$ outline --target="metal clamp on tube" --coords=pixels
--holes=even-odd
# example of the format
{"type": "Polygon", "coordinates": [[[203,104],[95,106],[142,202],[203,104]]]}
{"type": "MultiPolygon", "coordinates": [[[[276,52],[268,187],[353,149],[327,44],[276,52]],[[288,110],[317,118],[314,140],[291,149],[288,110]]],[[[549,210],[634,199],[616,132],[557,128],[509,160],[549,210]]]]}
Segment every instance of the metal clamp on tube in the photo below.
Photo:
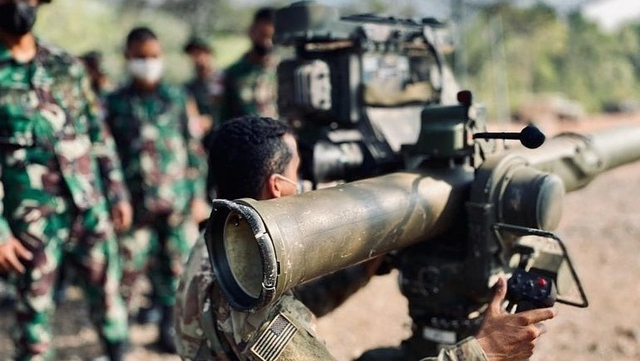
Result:
{"type": "Polygon", "coordinates": [[[228,296],[228,301],[234,308],[242,310],[249,310],[261,308],[271,302],[275,297],[275,292],[278,268],[274,247],[261,218],[253,208],[229,200],[214,200],[212,205],[213,210],[205,232],[205,240],[216,281],[228,296]]]}

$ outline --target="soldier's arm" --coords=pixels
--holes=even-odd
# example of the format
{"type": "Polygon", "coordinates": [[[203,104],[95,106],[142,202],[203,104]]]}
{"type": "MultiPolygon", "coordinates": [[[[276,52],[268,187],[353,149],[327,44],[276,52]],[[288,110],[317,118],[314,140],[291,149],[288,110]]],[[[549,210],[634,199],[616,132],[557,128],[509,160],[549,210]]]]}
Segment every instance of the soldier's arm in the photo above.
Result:
{"type": "MultiPolygon", "coordinates": [[[[265,360],[288,361],[330,361],[335,360],[326,347],[325,343],[317,338],[314,331],[314,317],[306,307],[290,293],[286,293],[275,302],[254,312],[233,311],[229,306],[218,306],[215,314],[217,333],[221,335],[219,344],[228,349],[227,354],[232,353],[240,360],[259,361],[265,360]]],[[[225,301],[218,288],[214,288],[212,294],[213,303],[220,305],[225,301]]]]}
{"type": "Polygon", "coordinates": [[[198,120],[198,115],[194,111],[195,109],[192,98],[186,98],[183,114],[183,135],[188,148],[188,167],[187,176],[190,183],[192,195],[192,199],[205,199],[205,179],[207,172],[207,167],[206,156],[200,140],[196,138],[190,129],[189,123],[198,120]]]}
{"type": "Polygon", "coordinates": [[[483,324],[476,336],[478,343],[491,361],[517,361],[527,359],[533,354],[534,342],[546,331],[542,322],[555,317],[556,313],[553,308],[534,309],[513,314],[504,311],[502,307],[507,291],[506,280],[501,277],[496,285],[496,291],[492,301],[488,306],[483,324]]]}
{"type": "Polygon", "coordinates": [[[468,338],[453,346],[443,349],[437,358],[426,358],[421,361],[456,361],[460,360],[475,361],[518,361],[526,359],[533,355],[534,342],[544,331],[541,322],[555,317],[555,312],[552,308],[536,309],[515,314],[506,313],[501,307],[506,294],[506,280],[501,277],[496,286],[496,292],[485,314],[485,321],[475,338],[468,338]]]}
{"type": "Polygon", "coordinates": [[[4,216],[4,186],[1,180],[2,178],[2,164],[0,161],[0,245],[6,243],[10,238],[14,238],[10,228],[7,220],[4,216]]]}
{"type": "Polygon", "coordinates": [[[188,163],[187,168],[187,181],[191,196],[190,209],[191,215],[196,224],[206,219],[209,210],[206,198],[206,184],[207,170],[208,166],[206,156],[200,140],[193,132],[190,125],[194,122],[199,122],[199,115],[194,101],[189,97],[185,97],[182,116],[183,127],[183,134],[187,148],[188,163]]]}
{"type": "Polygon", "coordinates": [[[32,260],[32,254],[14,237],[7,220],[4,216],[4,207],[3,203],[4,195],[4,187],[1,181],[2,177],[2,165],[0,162],[0,273],[2,273],[14,271],[22,274],[25,270],[22,260],[32,260]]]}
{"type": "Polygon", "coordinates": [[[126,187],[120,160],[118,157],[113,137],[104,120],[99,114],[98,108],[99,106],[95,94],[91,91],[89,82],[87,77],[83,75],[80,81],[82,93],[86,100],[86,107],[85,111],[89,124],[89,136],[92,143],[92,147],[93,153],[98,162],[102,179],[104,183],[107,199],[112,206],[122,202],[129,202],[129,194],[126,187]]]}

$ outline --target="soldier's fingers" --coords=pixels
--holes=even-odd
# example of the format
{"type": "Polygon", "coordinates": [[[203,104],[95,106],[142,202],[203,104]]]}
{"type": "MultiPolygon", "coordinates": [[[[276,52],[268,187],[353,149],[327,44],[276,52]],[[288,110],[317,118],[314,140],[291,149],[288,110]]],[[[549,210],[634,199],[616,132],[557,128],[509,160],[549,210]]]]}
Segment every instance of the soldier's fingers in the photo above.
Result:
{"type": "Polygon", "coordinates": [[[123,231],[125,231],[130,228],[131,225],[133,220],[133,211],[130,205],[128,203],[127,205],[123,207],[122,225],[123,231]]]}
{"type": "Polygon", "coordinates": [[[118,208],[114,208],[112,211],[112,218],[115,230],[117,231],[121,231],[123,226],[123,216],[121,212],[120,212],[118,208]]]}
{"type": "Polygon", "coordinates": [[[25,273],[25,269],[24,267],[15,254],[8,254],[6,258],[9,268],[21,274],[25,273]]]}
{"type": "Polygon", "coordinates": [[[519,315],[524,319],[526,324],[536,324],[542,321],[548,320],[556,316],[557,311],[553,308],[546,308],[542,309],[536,309],[524,312],[519,315]]]}
{"type": "Polygon", "coordinates": [[[541,322],[539,322],[533,325],[539,330],[539,335],[546,333],[547,329],[545,324],[541,322]]]}
{"type": "Polygon", "coordinates": [[[491,302],[489,309],[491,312],[500,313],[503,301],[506,295],[506,280],[501,276],[494,287],[495,289],[495,293],[491,302]]]}
{"type": "Polygon", "coordinates": [[[113,224],[116,231],[121,231],[122,229],[122,223],[120,219],[115,217],[113,219],[113,224]]]}
{"type": "Polygon", "coordinates": [[[18,257],[19,257],[26,260],[32,260],[33,256],[32,252],[31,252],[19,242],[16,242],[14,248],[18,257]]]}
{"type": "Polygon", "coordinates": [[[117,207],[113,207],[115,208],[112,208],[111,215],[114,223],[117,223],[121,221],[122,217],[122,215],[120,211],[117,207]]]}

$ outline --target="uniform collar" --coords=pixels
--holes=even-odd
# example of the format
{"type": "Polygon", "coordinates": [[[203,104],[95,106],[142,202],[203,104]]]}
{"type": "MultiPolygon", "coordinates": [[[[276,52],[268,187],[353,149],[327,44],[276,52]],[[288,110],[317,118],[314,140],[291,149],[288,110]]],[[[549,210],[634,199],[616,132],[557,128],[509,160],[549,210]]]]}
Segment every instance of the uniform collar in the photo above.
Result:
{"type": "Polygon", "coordinates": [[[167,98],[169,92],[167,84],[161,80],[153,91],[147,92],[142,92],[136,89],[133,84],[133,81],[130,80],[125,88],[126,90],[125,92],[130,96],[140,97],[143,98],[150,97],[154,97],[167,98]]]}
{"type": "MultiPolygon", "coordinates": [[[[4,43],[0,42],[0,63],[10,62],[15,61],[12,54],[10,50],[4,43]]],[[[35,41],[36,49],[36,53],[33,59],[27,62],[28,63],[36,61],[41,58],[46,57],[46,51],[41,44],[38,38],[36,36],[35,41]]]]}
{"type": "Polygon", "coordinates": [[[273,53],[269,54],[265,63],[256,63],[252,61],[251,62],[250,56],[251,58],[251,49],[244,54],[243,59],[245,63],[254,68],[265,69],[275,68],[278,64],[279,60],[276,54],[273,53]]]}
{"type": "MultiPolygon", "coordinates": [[[[132,78],[129,78],[129,79],[126,84],[126,87],[130,93],[143,93],[138,89],[134,86],[134,82],[132,78]]],[[[156,93],[160,91],[163,87],[163,81],[161,80],[157,85],[154,90],[153,90],[147,93],[151,94],[156,93]]]]}

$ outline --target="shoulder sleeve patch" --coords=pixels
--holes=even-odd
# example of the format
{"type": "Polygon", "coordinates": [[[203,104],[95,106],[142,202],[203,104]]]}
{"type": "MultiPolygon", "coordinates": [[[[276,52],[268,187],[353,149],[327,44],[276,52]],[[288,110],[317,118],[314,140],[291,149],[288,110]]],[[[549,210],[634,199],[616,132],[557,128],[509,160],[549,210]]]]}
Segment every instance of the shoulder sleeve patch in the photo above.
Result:
{"type": "Polygon", "coordinates": [[[279,313],[271,322],[258,338],[254,345],[250,349],[251,354],[261,361],[276,361],[286,346],[296,333],[298,328],[282,313],[279,313]]]}

